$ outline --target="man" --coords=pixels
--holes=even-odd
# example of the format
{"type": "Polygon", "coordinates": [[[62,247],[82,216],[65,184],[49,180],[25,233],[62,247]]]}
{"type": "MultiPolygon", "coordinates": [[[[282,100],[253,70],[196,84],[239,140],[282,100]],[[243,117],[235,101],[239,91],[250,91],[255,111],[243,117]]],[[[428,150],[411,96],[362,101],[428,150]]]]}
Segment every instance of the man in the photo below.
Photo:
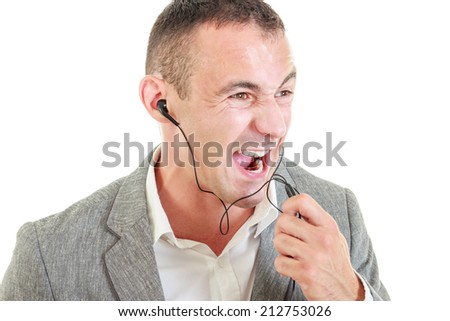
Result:
{"type": "Polygon", "coordinates": [[[58,214],[24,226],[20,229],[12,261],[5,275],[0,294],[3,300],[329,300],[378,300],[390,299],[379,278],[376,260],[354,195],[348,190],[315,177],[298,167],[289,166],[281,157],[281,147],[291,121],[291,105],[295,89],[296,70],[282,22],[276,13],[261,0],[174,0],[161,14],[154,25],[149,40],[145,76],[140,85],[141,100],[151,116],[159,122],[163,142],[134,173],[116,181],[58,214]],[[218,152],[211,163],[208,151],[212,145],[218,152]],[[289,198],[287,191],[300,193],[289,198]],[[283,213],[278,215],[274,202],[283,213]],[[278,183],[266,183],[275,177],[278,183]]]}

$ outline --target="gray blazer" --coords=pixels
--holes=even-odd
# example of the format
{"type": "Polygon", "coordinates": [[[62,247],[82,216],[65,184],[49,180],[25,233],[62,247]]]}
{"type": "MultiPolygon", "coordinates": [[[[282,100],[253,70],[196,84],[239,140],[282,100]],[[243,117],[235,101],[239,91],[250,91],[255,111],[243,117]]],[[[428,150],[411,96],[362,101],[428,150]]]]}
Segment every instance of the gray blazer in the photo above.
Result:
{"type": "MultiPolygon", "coordinates": [[[[146,178],[149,166],[146,162],[127,177],[119,179],[66,209],[60,213],[22,226],[17,235],[17,241],[12,260],[5,274],[0,290],[0,300],[165,300],[152,246],[151,223],[147,210],[145,190],[146,178]]],[[[366,281],[375,300],[388,300],[389,296],[379,278],[376,260],[356,199],[351,191],[316,177],[298,167],[287,167],[284,161],[277,172],[282,175],[301,192],[308,193],[329,213],[334,217],[348,243],[353,267],[366,281]]],[[[274,223],[261,234],[261,242],[256,261],[256,275],[251,300],[283,300],[289,296],[290,279],[279,275],[273,266],[277,253],[273,246],[274,223]]],[[[283,186],[276,185],[279,206],[287,197],[283,186]]],[[[294,293],[294,299],[305,300],[298,285],[294,293]]]]}

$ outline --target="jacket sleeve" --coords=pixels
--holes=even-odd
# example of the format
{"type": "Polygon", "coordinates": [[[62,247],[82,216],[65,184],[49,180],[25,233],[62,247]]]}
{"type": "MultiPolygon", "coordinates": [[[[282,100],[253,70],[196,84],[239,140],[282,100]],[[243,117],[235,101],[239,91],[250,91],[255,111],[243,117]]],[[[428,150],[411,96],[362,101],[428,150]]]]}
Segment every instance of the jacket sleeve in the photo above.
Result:
{"type": "Polygon", "coordinates": [[[17,234],[17,239],[11,262],[4,276],[2,284],[0,286],[0,300],[34,301],[43,300],[53,300],[52,292],[45,265],[41,253],[39,242],[34,224],[32,223],[27,223],[20,228],[17,234]]]}
{"type": "Polygon", "coordinates": [[[347,207],[348,211],[351,237],[351,241],[349,245],[350,249],[350,254],[353,267],[364,280],[370,289],[373,299],[378,301],[383,300],[390,300],[389,294],[387,292],[379,277],[379,272],[376,258],[369,235],[368,235],[358,203],[354,194],[350,190],[346,189],[347,207]]]}

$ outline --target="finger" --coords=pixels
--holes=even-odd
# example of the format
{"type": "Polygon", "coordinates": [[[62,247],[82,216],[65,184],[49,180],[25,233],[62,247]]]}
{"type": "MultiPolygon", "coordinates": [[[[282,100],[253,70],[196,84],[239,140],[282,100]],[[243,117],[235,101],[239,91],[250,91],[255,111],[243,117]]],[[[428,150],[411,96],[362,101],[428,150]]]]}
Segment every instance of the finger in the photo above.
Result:
{"type": "Polygon", "coordinates": [[[293,277],[294,275],[294,271],[299,270],[298,267],[299,263],[295,259],[285,256],[281,255],[276,258],[274,262],[274,266],[277,272],[284,276],[293,277]]]}
{"type": "Polygon", "coordinates": [[[322,226],[327,225],[331,217],[312,197],[304,193],[297,195],[292,197],[286,200],[283,204],[282,209],[284,213],[291,215],[296,215],[294,214],[299,213],[307,222],[316,226],[322,226]]]}
{"type": "Polygon", "coordinates": [[[313,284],[317,281],[317,274],[308,262],[302,261],[298,261],[292,258],[280,255],[276,258],[274,262],[274,266],[277,272],[284,276],[290,277],[296,281],[302,289],[302,292],[306,290],[313,284]]]}
{"type": "MultiPolygon", "coordinates": [[[[275,259],[274,266],[277,272],[284,276],[291,277],[300,287],[303,293],[309,301],[315,297],[309,294],[317,292],[313,290],[319,286],[319,289],[324,287],[319,283],[316,270],[307,262],[300,262],[288,257],[284,256],[279,256],[275,259]]],[[[321,300],[318,296],[316,300],[321,300]]]]}
{"type": "Polygon", "coordinates": [[[306,250],[306,244],[302,241],[296,238],[284,233],[280,233],[273,238],[274,247],[280,255],[285,256],[291,257],[296,259],[300,259],[304,254],[306,250]]]}
{"type": "Polygon", "coordinates": [[[301,220],[294,216],[288,214],[282,213],[279,217],[275,226],[275,237],[279,234],[287,234],[292,236],[298,239],[303,241],[308,242],[312,239],[314,226],[303,220],[301,220]]]}

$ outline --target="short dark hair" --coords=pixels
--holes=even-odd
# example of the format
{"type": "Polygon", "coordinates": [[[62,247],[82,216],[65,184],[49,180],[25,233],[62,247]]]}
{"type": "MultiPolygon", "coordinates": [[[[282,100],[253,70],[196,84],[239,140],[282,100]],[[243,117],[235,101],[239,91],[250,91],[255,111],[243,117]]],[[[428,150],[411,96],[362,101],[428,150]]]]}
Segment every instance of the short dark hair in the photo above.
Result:
{"type": "Polygon", "coordinates": [[[209,23],[214,23],[217,28],[230,24],[247,24],[254,23],[262,30],[263,34],[273,34],[284,33],[285,29],[282,21],[278,14],[266,3],[262,0],[173,0],[158,17],[152,28],[148,43],[146,62],[146,75],[157,72],[161,73],[162,77],[169,83],[173,85],[182,99],[188,97],[189,88],[188,83],[195,61],[192,51],[193,31],[202,24],[209,23]]]}

